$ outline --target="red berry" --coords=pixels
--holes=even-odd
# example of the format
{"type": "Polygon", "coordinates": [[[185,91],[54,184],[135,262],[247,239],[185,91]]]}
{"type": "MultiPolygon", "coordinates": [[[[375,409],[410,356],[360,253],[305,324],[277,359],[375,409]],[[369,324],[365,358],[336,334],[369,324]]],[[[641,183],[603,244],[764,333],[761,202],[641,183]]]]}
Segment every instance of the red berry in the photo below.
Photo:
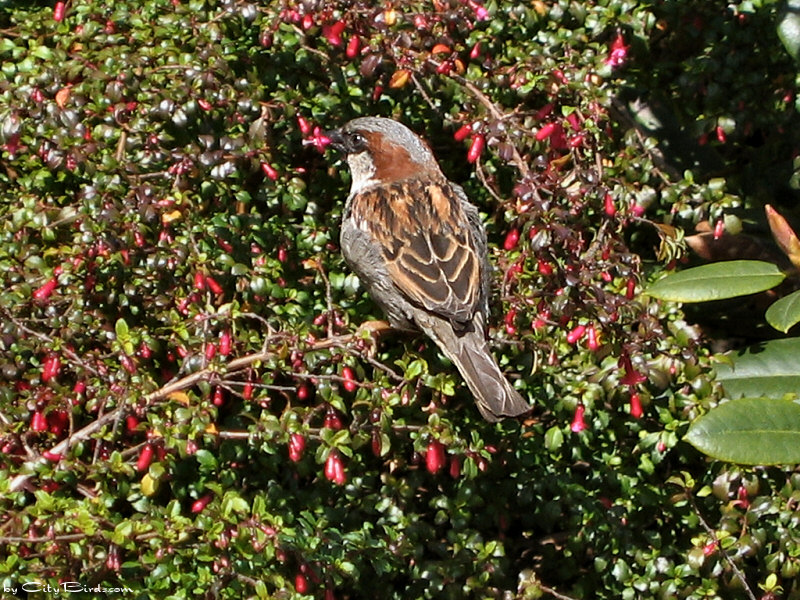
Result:
{"type": "Polygon", "coordinates": [[[338,485],[343,485],[346,481],[346,476],[343,463],[340,455],[337,450],[333,449],[329,453],[325,463],[324,470],[325,477],[330,481],[338,485]]]}
{"type": "Polygon", "coordinates": [[[69,413],[62,409],[52,411],[46,422],[50,427],[50,433],[60,436],[69,426],[69,413]]]}
{"type": "Polygon", "coordinates": [[[324,423],[324,427],[330,429],[334,430],[338,430],[342,429],[343,425],[341,419],[337,410],[329,406],[325,416],[324,423]]]}
{"type": "Polygon", "coordinates": [[[613,198],[610,193],[607,193],[604,198],[604,211],[609,217],[613,217],[616,213],[616,207],[613,198]]]}
{"type": "Polygon", "coordinates": [[[292,433],[289,442],[288,447],[289,457],[292,462],[297,462],[302,458],[306,444],[306,438],[302,435],[298,433],[292,433]]]}
{"type": "Polygon", "coordinates": [[[534,117],[538,122],[550,115],[553,110],[555,106],[554,103],[548,103],[541,108],[537,112],[534,117]]]}
{"type": "Polygon", "coordinates": [[[295,577],[295,589],[297,593],[302,594],[306,594],[309,590],[309,585],[306,576],[299,572],[295,577]]]}
{"type": "Polygon", "coordinates": [[[470,58],[474,60],[474,59],[478,58],[481,54],[481,42],[476,42],[472,48],[470,52],[470,58]]]}
{"type": "Polygon", "coordinates": [[[720,239],[723,235],[725,230],[724,220],[721,219],[716,222],[714,229],[713,235],[713,239],[716,240],[720,239]]]}
{"type": "Polygon", "coordinates": [[[210,291],[215,294],[219,295],[223,293],[223,289],[217,281],[210,276],[206,276],[206,283],[210,291]]]}
{"type": "Polygon", "coordinates": [[[480,156],[483,150],[485,142],[485,138],[482,134],[478,134],[473,137],[471,145],[468,151],[467,160],[470,164],[476,162],[480,156]]]}
{"type": "Polygon", "coordinates": [[[148,443],[143,447],[137,462],[137,471],[141,472],[147,470],[151,464],[154,452],[154,447],[148,443]]]}
{"type": "Polygon", "coordinates": [[[520,231],[516,228],[512,228],[507,234],[505,238],[503,248],[508,251],[512,250],[516,247],[518,242],[520,238],[520,231]]]}
{"type": "Polygon", "coordinates": [[[595,326],[592,323],[587,329],[587,346],[590,350],[594,351],[598,350],[600,346],[595,326]]]}
{"type": "Polygon", "coordinates": [[[506,332],[510,335],[514,335],[516,332],[516,328],[515,324],[517,312],[516,308],[511,308],[506,314],[504,319],[505,323],[506,332]]]}
{"type": "Polygon", "coordinates": [[[273,181],[278,180],[278,171],[268,163],[262,161],[261,168],[266,177],[273,181]]]}
{"type": "Polygon", "coordinates": [[[345,380],[343,384],[346,391],[350,392],[354,392],[358,387],[356,381],[355,375],[351,367],[345,365],[342,369],[342,376],[345,380]]]}
{"type": "Polygon", "coordinates": [[[544,125],[539,129],[535,135],[535,139],[538,141],[542,141],[548,138],[553,134],[556,129],[557,123],[551,122],[544,125]]]}
{"type": "Polygon", "coordinates": [[[360,49],[360,39],[357,35],[353,35],[349,40],[346,50],[346,56],[351,59],[356,57],[360,49]]]}
{"type": "Polygon", "coordinates": [[[136,365],[133,359],[129,356],[123,353],[120,357],[120,364],[128,373],[133,374],[136,372],[136,365]]]}
{"type": "Polygon", "coordinates": [[[57,377],[61,366],[61,362],[59,356],[53,353],[47,356],[43,364],[41,378],[43,382],[46,382],[57,377]]]}
{"type": "Polygon", "coordinates": [[[227,253],[229,253],[229,254],[233,251],[233,247],[231,243],[224,239],[220,237],[217,237],[217,242],[221,249],[227,253]]]}
{"type": "Polygon", "coordinates": [[[461,462],[458,456],[453,456],[450,461],[449,472],[450,476],[454,479],[459,479],[461,472],[461,462]]]}
{"type": "Polygon", "coordinates": [[[545,276],[553,274],[553,266],[545,260],[541,258],[537,260],[537,268],[540,274],[545,276]]]}
{"type": "Polygon", "coordinates": [[[743,485],[740,485],[737,491],[737,499],[734,503],[741,508],[746,509],[750,507],[747,488],[743,485]]]}
{"type": "Polygon", "coordinates": [[[372,430],[371,441],[371,446],[373,454],[377,457],[380,457],[382,453],[382,441],[380,431],[376,428],[372,430]]]}
{"type": "Polygon", "coordinates": [[[432,474],[438,473],[444,466],[446,462],[445,449],[442,443],[437,440],[432,440],[428,445],[425,456],[426,469],[432,474]]]}
{"type": "Polygon", "coordinates": [[[453,63],[449,60],[445,60],[437,66],[436,71],[439,74],[448,74],[452,71],[453,67],[453,63]]]}
{"type": "Polygon", "coordinates": [[[460,142],[471,136],[473,132],[472,125],[464,125],[456,131],[453,136],[455,140],[460,142]]]}
{"type": "Polygon", "coordinates": [[[636,282],[635,278],[631,277],[626,281],[626,299],[630,300],[635,297],[635,290],[636,282]]]}
{"type": "Polygon", "coordinates": [[[43,412],[39,410],[35,410],[33,414],[31,419],[31,423],[30,427],[32,431],[37,432],[42,432],[47,430],[47,421],[45,416],[43,412]]]}
{"type": "Polygon", "coordinates": [[[56,22],[60,22],[64,19],[65,15],[66,6],[66,2],[59,0],[55,5],[53,13],[53,18],[56,22]]]}
{"type": "Polygon", "coordinates": [[[41,302],[47,301],[57,286],[58,282],[56,277],[53,277],[36,290],[34,291],[33,296],[34,300],[41,302]]]}
{"type": "Polygon", "coordinates": [[[212,342],[207,342],[205,345],[205,358],[209,361],[213,359],[216,354],[217,350],[216,344],[212,342]]]}
{"type": "Polygon", "coordinates": [[[126,418],[126,429],[128,433],[134,433],[138,427],[139,423],[139,419],[134,415],[128,415],[126,418]]]}
{"type": "Polygon", "coordinates": [[[211,501],[213,498],[213,494],[207,494],[192,503],[191,508],[190,507],[191,512],[196,514],[202,512],[211,501]]]}
{"type": "Polygon", "coordinates": [[[229,330],[225,330],[220,334],[219,345],[219,351],[220,355],[224,356],[228,356],[230,354],[232,346],[232,341],[231,334],[229,330]]]}
{"type": "Polygon", "coordinates": [[[152,355],[152,351],[148,344],[143,341],[140,345],[138,352],[139,356],[144,359],[149,359],[152,355]]]}
{"type": "Polygon", "coordinates": [[[223,405],[225,401],[223,388],[219,386],[215,386],[212,398],[212,402],[215,406],[219,407],[223,405]]]}
{"type": "Polygon", "coordinates": [[[323,27],[323,34],[331,45],[338,46],[342,43],[341,35],[347,25],[342,21],[337,21],[331,25],[327,25],[323,27]]]}
{"type": "Polygon", "coordinates": [[[576,325],[567,335],[566,339],[568,343],[573,344],[577,343],[584,335],[586,331],[586,325],[576,325]]]}
{"type": "Polygon", "coordinates": [[[194,285],[195,289],[200,290],[204,290],[206,286],[206,278],[205,274],[200,271],[196,271],[194,275],[194,285]]]}
{"type": "Polygon", "coordinates": [[[643,415],[643,410],[640,398],[638,393],[635,392],[630,395],[630,412],[631,416],[638,419],[643,415]]]}

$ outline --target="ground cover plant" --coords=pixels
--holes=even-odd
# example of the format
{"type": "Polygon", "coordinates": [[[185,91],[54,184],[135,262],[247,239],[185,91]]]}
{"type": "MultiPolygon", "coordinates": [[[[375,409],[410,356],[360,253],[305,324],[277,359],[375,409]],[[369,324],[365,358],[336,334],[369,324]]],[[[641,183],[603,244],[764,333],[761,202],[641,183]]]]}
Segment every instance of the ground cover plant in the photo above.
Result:
{"type": "Polygon", "coordinates": [[[34,597],[48,586],[87,595],[101,588],[132,598],[800,598],[800,473],[792,466],[742,466],[708,458],[683,439],[694,420],[727,399],[714,343],[754,342],[762,333],[763,306],[747,313],[722,304],[713,327],[688,316],[680,304],[644,293],[653,281],[697,258],[686,246],[702,237],[705,258],[718,259],[735,247],[739,230],[758,235],[768,203],[791,221],[798,201],[798,68],[794,2],[538,1],[259,2],[195,0],[0,2],[0,581],[6,595],[34,597]],[[325,145],[324,131],[366,114],[397,118],[428,139],[447,176],[463,186],[486,222],[493,266],[492,335],[495,357],[534,410],[526,421],[484,422],[456,371],[423,336],[389,335],[376,345],[358,325],[382,316],[340,258],[337,229],[349,184],[347,169],[325,145]]]}

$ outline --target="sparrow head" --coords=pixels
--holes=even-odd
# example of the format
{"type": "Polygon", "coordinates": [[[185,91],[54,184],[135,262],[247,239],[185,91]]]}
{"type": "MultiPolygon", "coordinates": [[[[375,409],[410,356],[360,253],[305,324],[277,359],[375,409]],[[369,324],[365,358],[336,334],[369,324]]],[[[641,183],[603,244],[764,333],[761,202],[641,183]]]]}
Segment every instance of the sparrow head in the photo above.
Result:
{"type": "Polygon", "coordinates": [[[332,147],[345,155],[352,174],[351,195],[374,186],[390,184],[419,176],[443,176],[428,146],[422,139],[401,123],[387,118],[375,117],[364,117],[350,121],[340,129],[326,132],[332,147]]]}

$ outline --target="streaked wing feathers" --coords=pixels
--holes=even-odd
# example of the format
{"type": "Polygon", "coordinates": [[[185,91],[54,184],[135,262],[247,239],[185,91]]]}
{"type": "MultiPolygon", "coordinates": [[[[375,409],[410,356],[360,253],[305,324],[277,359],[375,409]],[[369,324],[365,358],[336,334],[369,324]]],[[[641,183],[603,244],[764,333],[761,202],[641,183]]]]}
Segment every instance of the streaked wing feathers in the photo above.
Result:
{"type": "Polygon", "coordinates": [[[481,261],[470,231],[470,226],[461,204],[461,200],[449,183],[414,180],[407,180],[393,185],[372,189],[353,198],[352,214],[362,228],[367,228],[381,246],[387,269],[395,285],[413,303],[458,325],[466,324],[480,308],[483,277],[481,261]]]}

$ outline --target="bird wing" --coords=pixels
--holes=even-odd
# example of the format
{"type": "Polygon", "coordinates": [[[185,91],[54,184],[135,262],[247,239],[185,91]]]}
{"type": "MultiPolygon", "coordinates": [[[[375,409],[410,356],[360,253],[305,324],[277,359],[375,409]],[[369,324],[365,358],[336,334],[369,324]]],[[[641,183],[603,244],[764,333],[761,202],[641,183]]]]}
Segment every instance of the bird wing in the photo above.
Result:
{"type": "Polygon", "coordinates": [[[353,215],[380,246],[387,270],[395,286],[413,303],[436,315],[446,318],[455,326],[465,326],[480,309],[485,297],[483,292],[485,252],[481,254],[480,233],[472,231],[476,225],[465,214],[461,196],[448,181],[434,183],[418,180],[407,180],[395,184],[374,188],[354,198],[353,215]]]}

